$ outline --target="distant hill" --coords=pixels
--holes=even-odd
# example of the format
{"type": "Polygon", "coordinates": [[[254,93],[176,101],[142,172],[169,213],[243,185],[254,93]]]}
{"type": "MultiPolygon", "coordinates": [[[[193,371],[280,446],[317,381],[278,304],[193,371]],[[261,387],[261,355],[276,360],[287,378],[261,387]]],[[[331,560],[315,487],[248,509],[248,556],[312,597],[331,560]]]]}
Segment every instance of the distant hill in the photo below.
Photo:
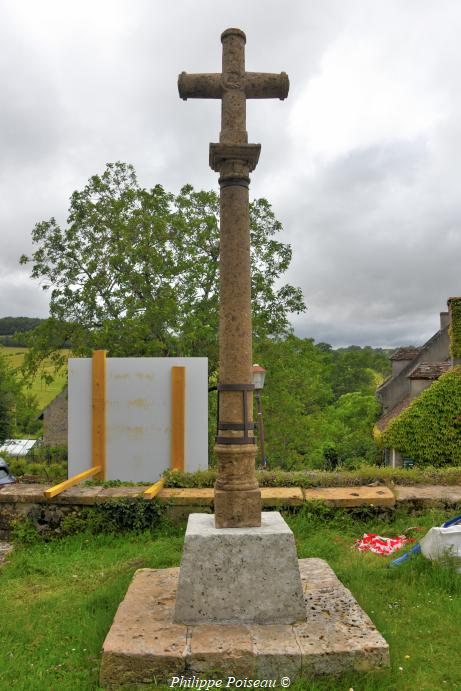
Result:
{"type": "Polygon", "coordinates": [[[37,327],[44,319],[28,317],[5,317],[0,319],[0,335],[5,335],[10,336],[18,332],[25,332],[30,331],[37,327]]]}
{"type": "Polygon", "coordinates": [[[25,337],[20,335],[31,331],[44,321],[44,319],[29,317],[5,317],[0,319],[0,344],[9,347],[23,347],[27,346],[27,342],[25,341],[25,337]]]}

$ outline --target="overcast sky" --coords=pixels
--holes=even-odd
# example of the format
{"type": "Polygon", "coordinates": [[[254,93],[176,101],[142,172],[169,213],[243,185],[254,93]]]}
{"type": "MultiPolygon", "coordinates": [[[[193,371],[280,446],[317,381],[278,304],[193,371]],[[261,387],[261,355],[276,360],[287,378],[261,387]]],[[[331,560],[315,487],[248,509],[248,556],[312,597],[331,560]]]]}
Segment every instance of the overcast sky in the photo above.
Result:
{"type": "Polygon", "coordinates": [[[119,160],[134,164],[141,184],[149,188],[159,182],[174,193],[187,181],[197,188],[217,189],[217,175],[208,168],[208,143],[219,138],[220,102],[178,99],[177,73],[221,71],[220,32],[233,25],[247,32],[247,70],[287,72],[291,80],[288,100],[249,101],[247,111],[248,141],[262,143],[260,162],[252,177],[251,196],[268,198],[285,229],[279,239],[292,245],[294,259],[284,279],[302,288],[309,311],[292,321],[296,334],[339,345],[349,344],[395,346],[421,343],[438,328],[438,316],[450,295],[461,295],[461,3],[450,0],[275,0],[234,0],[228,3],[209,0],[66,0],[0,0],[0,316],[48,316],[47,295],[18,263],[19,256],[32,250],[30,235],[35,223],[53,216],[64,222],[71,192],[82,188],[90,176],[103,171],[107,162],[119,160]]]}

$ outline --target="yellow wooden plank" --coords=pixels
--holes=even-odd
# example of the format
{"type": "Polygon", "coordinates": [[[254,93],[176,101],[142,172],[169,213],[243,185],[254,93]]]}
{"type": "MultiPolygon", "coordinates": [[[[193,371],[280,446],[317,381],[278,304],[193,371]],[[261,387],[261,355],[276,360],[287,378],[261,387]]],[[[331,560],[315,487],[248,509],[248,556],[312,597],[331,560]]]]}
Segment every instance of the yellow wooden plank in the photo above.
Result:
{"type": "Polygon", "coordinates": [[[101,466],[93,466],[93,467],[78,474],[44,491],[44,496],[47,498],[51,498],[61,493],[67,489],[77,484],[83,480],[87,478],[97,474],[101,472],[101,466]]]}
{"type": "Polygon", "coordinates": [[[143,496],[146,499],[151,499],[157,496],[159,492],[163,489],[165,482],[164,478],[162,478],[144,491],[143,496]]]}
{"type": "Polygon", "coordinates": [[[185,467],[185,367],[179,366],[172,366],[172,384],[171,433],[171,454],[170,465],[172,469],[184,471],[185,467]]]}
{"type": "Polygon", "coordinates": [[[92,360],[92,462],[93,466],[100,466],[101,470],[98,479],[106,480],[106,351],[102,350],[93,351],[92,360]]]}

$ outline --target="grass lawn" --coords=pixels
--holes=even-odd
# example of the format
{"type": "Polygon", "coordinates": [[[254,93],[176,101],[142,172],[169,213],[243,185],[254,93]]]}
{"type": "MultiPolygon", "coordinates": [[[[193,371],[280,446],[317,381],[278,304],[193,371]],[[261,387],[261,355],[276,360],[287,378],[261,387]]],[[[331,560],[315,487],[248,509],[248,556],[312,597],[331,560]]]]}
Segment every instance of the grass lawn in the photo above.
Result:
{"type": "MultiPolygon", "coordinates": [[[[44,371],[52,375],[55,378],[51,384],[45,384],[40,377],[39,372],[32,383],[31,393],[37,397],[40,410],[41,410],[60,393],[65,383],[66,377],[66,372],[64,369],[55,374],[53,366],[51,362],[46,361],[43,368],[44,371]]],[[[20,367],[28,348],[22,347],[6,347],[0,345],[0,352],[7,357],[9,363],[16,368],[20,367]]],[[[67,353],[64,349],[62,352],[67,353]]]]}
{"type": "MultiPolygon", "coordinates": [[[[0,688],[18,691],[80,691],[97,689],[101,647],[114,615],[136,569],[142,567],[162,568],[179,565],[185,528],[165,525],[154,534],[78,535],[49,543],[17,547],[0,573],[0,688]]],[[[459,623],[461,619],[461,577],[451,569],[418,557],[394,569],[388,569],[389,558],[360,553],[350,547],[365,531],[395,536],[410,526],[429,527],[440,524],[453,514],[432,510],[411,518],[402,512],[389,521],[370,516],[361,519],[342,512],[303,512],[287,517],[296,537],[299,557],[315,556],[326,559],[371,617],[391,646],[391,670],[311,682],[301,681],[292,684],[294,690],[362,691],[374,689],[420,691],[461,688],[461,667],[459,661],[459,623]]]]}

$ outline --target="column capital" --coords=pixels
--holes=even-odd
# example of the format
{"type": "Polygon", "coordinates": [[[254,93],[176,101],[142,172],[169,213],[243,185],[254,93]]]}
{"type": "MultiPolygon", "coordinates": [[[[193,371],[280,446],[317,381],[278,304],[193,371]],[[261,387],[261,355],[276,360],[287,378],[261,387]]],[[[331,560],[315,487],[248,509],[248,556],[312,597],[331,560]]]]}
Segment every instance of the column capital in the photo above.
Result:
{"type": "Polygon", "coordinates": [[[240,162],[248,167],[249,172],[253,171],[256,167],[259,160],[261,144],[237,144],[215,143],[210,143],[209,156],[209,166],[216,172],[222,172],[222,167],[229,161],[236,161],[240,162]]]}
{"type": "Polygon", "coordinates": [[[258,162],[261,148],[260,144],[237,144],[211,143],[209,157],[210,167],[216,172],[220,173],[219,183],[221,188],[229,186],[240,186],[248,188],[250,180],[249,173],[254,170],[258,162]]]}

